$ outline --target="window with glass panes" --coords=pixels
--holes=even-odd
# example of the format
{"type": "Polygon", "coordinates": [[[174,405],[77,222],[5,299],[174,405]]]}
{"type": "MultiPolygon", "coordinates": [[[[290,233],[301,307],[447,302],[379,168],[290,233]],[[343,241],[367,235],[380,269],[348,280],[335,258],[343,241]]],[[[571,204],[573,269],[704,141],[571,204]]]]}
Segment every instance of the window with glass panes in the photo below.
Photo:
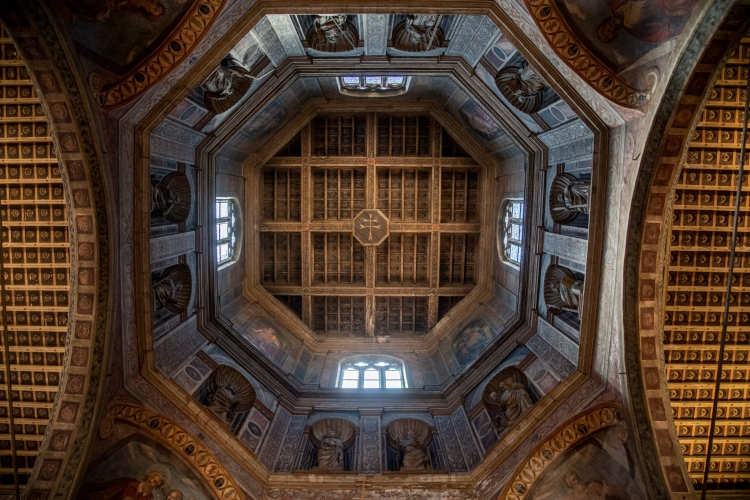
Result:
{"type": "Polygon", "coordinates": [[[506,259],[516,264],[520,264],[522,256],[523,222],[524,203],[522,201],[512,200],[507,202],[505,206],[503,222],[504,226],[503,231],[503,252],[506,259]]]}
{"type": "Polygon", "coordinates": [[[237,223],[235,202],[231,199],[223,198],[218,198],[215,205],[216,211],[216,255],[217,263],[220,264],[227,262],[233,259],[236,251],[237,236],[236,221],[237,223]]]}
{"type": "Polygon", "coordinates": [[[390,389],[406,387],[406,382],[403,375],[402,365],[398,362],[379,360],[362,360],[349,363],[342,366],[340,376],[339,387],[349,389],[376,389],[383,388],[390,389]]]}
{"type": "Polygon", "coordinates": [[[400,76],[353,75],[340,77],[341,85],[342,89],[368,92],[377,92],[393,90],[401,90],[405,88],[406,82],[406,77],[400,76]]]}

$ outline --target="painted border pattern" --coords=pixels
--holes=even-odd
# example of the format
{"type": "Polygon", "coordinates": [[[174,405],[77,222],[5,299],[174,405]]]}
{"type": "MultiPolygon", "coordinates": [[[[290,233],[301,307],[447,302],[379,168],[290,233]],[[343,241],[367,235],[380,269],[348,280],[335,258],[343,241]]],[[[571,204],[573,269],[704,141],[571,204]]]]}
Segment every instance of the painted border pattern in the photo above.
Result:
{"type": "Polygon", "coordinates": [[[146,61],[132,70],[125,76],[115,83],[102,88],[101,79],[95,72],[89,78],[89,82],[97,102],[104,107],[111,107],[123,104],[138,96],[188,56],[219,15],[225,0],[201,0],[193,8],[182,23],[154,54],[148,57],[146,61]]]}
{"type": "Polygon", "coordinates": [[[99,194],[107,192],[102,175],[102,165],[95,145],[97,141],[79,81],[42,4],[34,0],[5,1],[0,12],[0,19],[16,45],[29,71],[47,117],[58,153],[70,227],[71,243],[71,299],[68,342],[66,346],[58,395],[36,463],[24,495],[26,499],[43,500],[71,495],[79,469],[83,466],[100,397],[108,334],[110,281],[108,209],[105,197],[99,194]],[[96,269],[94,281],[80,275],[87,269],[96,269]],[[79,203],[72,204],[74,191],[79,203]],[[74,350],[85,355],[72,356],[74,350]]]}
{"type": "Polygon", "coordinates": [[[597,431],[615,425],[624,425],[623,414],[620,408],[614,405],[596,408],[574,418],[564,425],[530,454],[516,470],[512,477],[498,498],[504,500],[524,500],[536,482],[550,466],[568,450],[597,431]]]}
{"type": "Polygon", "coordinates": [[[230,474],[224,469],[218,460],[203,445],[201,440],[197,439],[172,421],[153,411],[137,405],[128,403],[115,403],[111,407],[99,426],[99,436],[103,439],[110,437],[115,429],[115,420],[124,421],[135,426],[161,443],[167,444],[171,449],[177,453],[197,471],[216,498],[227,500],[234,500],[242,498],[240,491],[231,478],[230,474]]]}
{"type": "Polygon", "coordinates": [[[561,59],[603,96],[620,105],[631,108],[637,108],[646,105],[651,97],[650,92],[634,89],[625,83],[592,53],[585,48],[585,44],[581,43],[567,24],[554,1],[550,0],[524,0],[528,9],[544,36],[561,59]]]}

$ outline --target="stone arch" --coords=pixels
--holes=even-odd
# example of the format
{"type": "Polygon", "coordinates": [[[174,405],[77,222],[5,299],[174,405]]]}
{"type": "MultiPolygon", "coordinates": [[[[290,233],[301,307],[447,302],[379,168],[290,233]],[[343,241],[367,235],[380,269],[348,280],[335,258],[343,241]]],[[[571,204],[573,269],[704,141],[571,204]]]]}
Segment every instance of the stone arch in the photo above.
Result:
{"type": "Polygon", "coordinates": [[[664,326],[662,304],[659,299],[667,257],[668,234],[663,224],[672,213],[671,196],[675,193],[678,177],[686,156],[689,134],[698,122],[707,97],[725,60],[747,27],[747,12],[728,9],[726,4],[715,2],[699,26],[679,62],[652,125],[652,131],[646,144],[633,195],[625,252],[625,268],[636,271],[624,274],[623,310],[625,361],[628,367],[627,382],[636,431],[639,435],[646,467],[650,472],[655,498],[686,498],[692,495],[692,488],[679,445],[673,420],[670,411],[670,398],[665,378],[662,335],[664,326]]]}
{"type": "Polygon", "coordinates": [[[97,146],[102,140],[97,134],[89,103],[81,96],[88,95],[65,49],[66,42],[60,39],[44,9],[39,3],[10,1],[3,5],[0,20],[16,45],[28,69],[49,122],[58,155],[70,224],[72,286],[70,296],[70,308],[72,319],[68,324],[69,332],[63,363],[59,392],[34,469],[24,494],[24,498],[45,498],[56,491],[74,492],[81,468],[85,466],[85,458],[96,420],[103,387],[109,340],[110,278],[109,215],[108,188],[102,175],[103,163],[97,146]]]}

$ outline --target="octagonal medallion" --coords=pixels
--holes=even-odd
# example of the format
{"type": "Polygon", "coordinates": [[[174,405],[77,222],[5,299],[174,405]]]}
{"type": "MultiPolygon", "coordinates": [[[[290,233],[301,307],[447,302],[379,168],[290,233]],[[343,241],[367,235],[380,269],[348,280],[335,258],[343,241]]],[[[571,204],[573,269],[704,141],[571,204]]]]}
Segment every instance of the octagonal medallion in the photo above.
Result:
{"type": "Polygon", "coordinates": [[[388,237],[389,231],[389,220],[379,209],[365,209],[360,212],[354,220],[353,225],[353,236],[364,246],[378,246],[388,237]]]}

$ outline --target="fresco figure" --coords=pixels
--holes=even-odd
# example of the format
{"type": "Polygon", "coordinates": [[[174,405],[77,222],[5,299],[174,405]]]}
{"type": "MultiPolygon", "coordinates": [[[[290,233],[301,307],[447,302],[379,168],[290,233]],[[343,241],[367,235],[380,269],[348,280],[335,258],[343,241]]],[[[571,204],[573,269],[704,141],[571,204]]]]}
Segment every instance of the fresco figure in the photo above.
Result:
{"type": "Polygon", "coordinates": [[[564,483],[569,489],[569,493],[561,500],[630,500],[630,496],[620,490],[620,488],[606,482],[595,480],[583,482],[577,472],[573,471],[569,471],[564,477],[564,483]]]}
{"type": "Polygon", "coordinates": [[[160,183],[159,183],[152,186],[152,199],[153,213],[160,216],[167,217],[174,208],[179,203],[180,199],[179,196],[174,194],[168,187],[160,183]]]}
{"type": "Polygon", "coordinates": [[[409,430],[406,437],[400,443],[402,461],[401,470],[427,470],[430,462],[428,455],[427,448],[415,437],[415,433],[411,430],[409,430]]]}
{"type": "Polygon", "coordinates": [[[67,3],[69,7],[79,18],[93,22],[108,22],[114,24],[114,16],[117,12],[124,11],[133,12],[142,16],[150,22],[154,22],[159,20],[165,15],[165,8],[159,1],[155,0],[73,0],[67,3]]]}
{"type": "Polygon", "coordinates": [[[470,323],[453,339],[452,344],[453,350],[457,360],[462,367],[465,366],[481,353],[494,337],[494,333],[487,322],[481,318],[475,320],[470,323]]]}
{"type": "Polygon", "coordinates": [[[281,342],[278,337],[276,331],[273,327],[268,326],[264,327],[256,327],[250,329],[249,340],[271,359],[276,359],[280,352],[282,347],[281,342]]]}
{"type": "Polygon", "coordinates": [[[460,114],[463,120],[478,134],[487,141],[491,141],[500,136],[503,132],[502,128],[483,110],[479,104],[472,100],[468,100],[459,110],[460,114]]]}
{"type": "Polygon", "coordinates": [[[239,102],[249,90],[254,79],[245,65],[232,54],[228,54],[200,85],[204,93],[204,103],[211,112],[218,114],[226,112],[239,102]]]}
{"type": "Polygon", "coordinates": [[[183,493],[179,490],[175,489],[171,489],[173,490],[170,490],[165,498],[165,500],[183,500],[183,493]]]}
{"type": "Polygon", "coordinates": [[[553,287],[556,286],[561,300],[566,308],[573,310],[579,310],[581,302],[581,297],[583,290],[583,281],[566,276],[562,280],[553,283],[553,287]]]}
{"type": "Polygon", "coordinates": [[[323,437],[317,453],[317,466],[324,469],[328,469],[343,470],[344,462],[344,454],[343,456],[344,447],[343,442],[337,434],[335,430],[329,429],[323,437]]]}
{"type": "Polygon", "coordinates": [[[236,414],[249,410],[254,404],[256,397],[255,389],[244,376],[235,369],[226,365],[220,365],[211,375],[207,382],[207,392],[204,403],[215,415],[225,422],[231,424],[236,414]]]}
{"type": "Polygon", "coordinates": [[[525,113],[532,113],[541,109],[543,101],[543,93],[545,85],[541,78],[532,67],[525,62],[518,66],[510,66],[501,70],[495,79],[495,81],[500,91],[514,107],[525,113]]]}
{"type": "Polygon", "coordinates": [[[678,35],[682,30],[682,23],[675,23],[691,12],[699,0],[609,0],[609,6],[613,15],[601,22],[597,31],[598,38],[603,43],[610,43],[615,40],[619,31],[623,30],[636,39],[648,42],[658,43],[678,35]]]}
{"type": "Polygon", "coordinates": [[[154,490],[163,486],[166,481],[164,475],[159,472],[152,471],[147,473],[142,481],[140,481],[130,478],[122,478],[116,479],[105,484],[95,490],[79,495],[79,500],[153,500],[153,494],[154,490]]]}

